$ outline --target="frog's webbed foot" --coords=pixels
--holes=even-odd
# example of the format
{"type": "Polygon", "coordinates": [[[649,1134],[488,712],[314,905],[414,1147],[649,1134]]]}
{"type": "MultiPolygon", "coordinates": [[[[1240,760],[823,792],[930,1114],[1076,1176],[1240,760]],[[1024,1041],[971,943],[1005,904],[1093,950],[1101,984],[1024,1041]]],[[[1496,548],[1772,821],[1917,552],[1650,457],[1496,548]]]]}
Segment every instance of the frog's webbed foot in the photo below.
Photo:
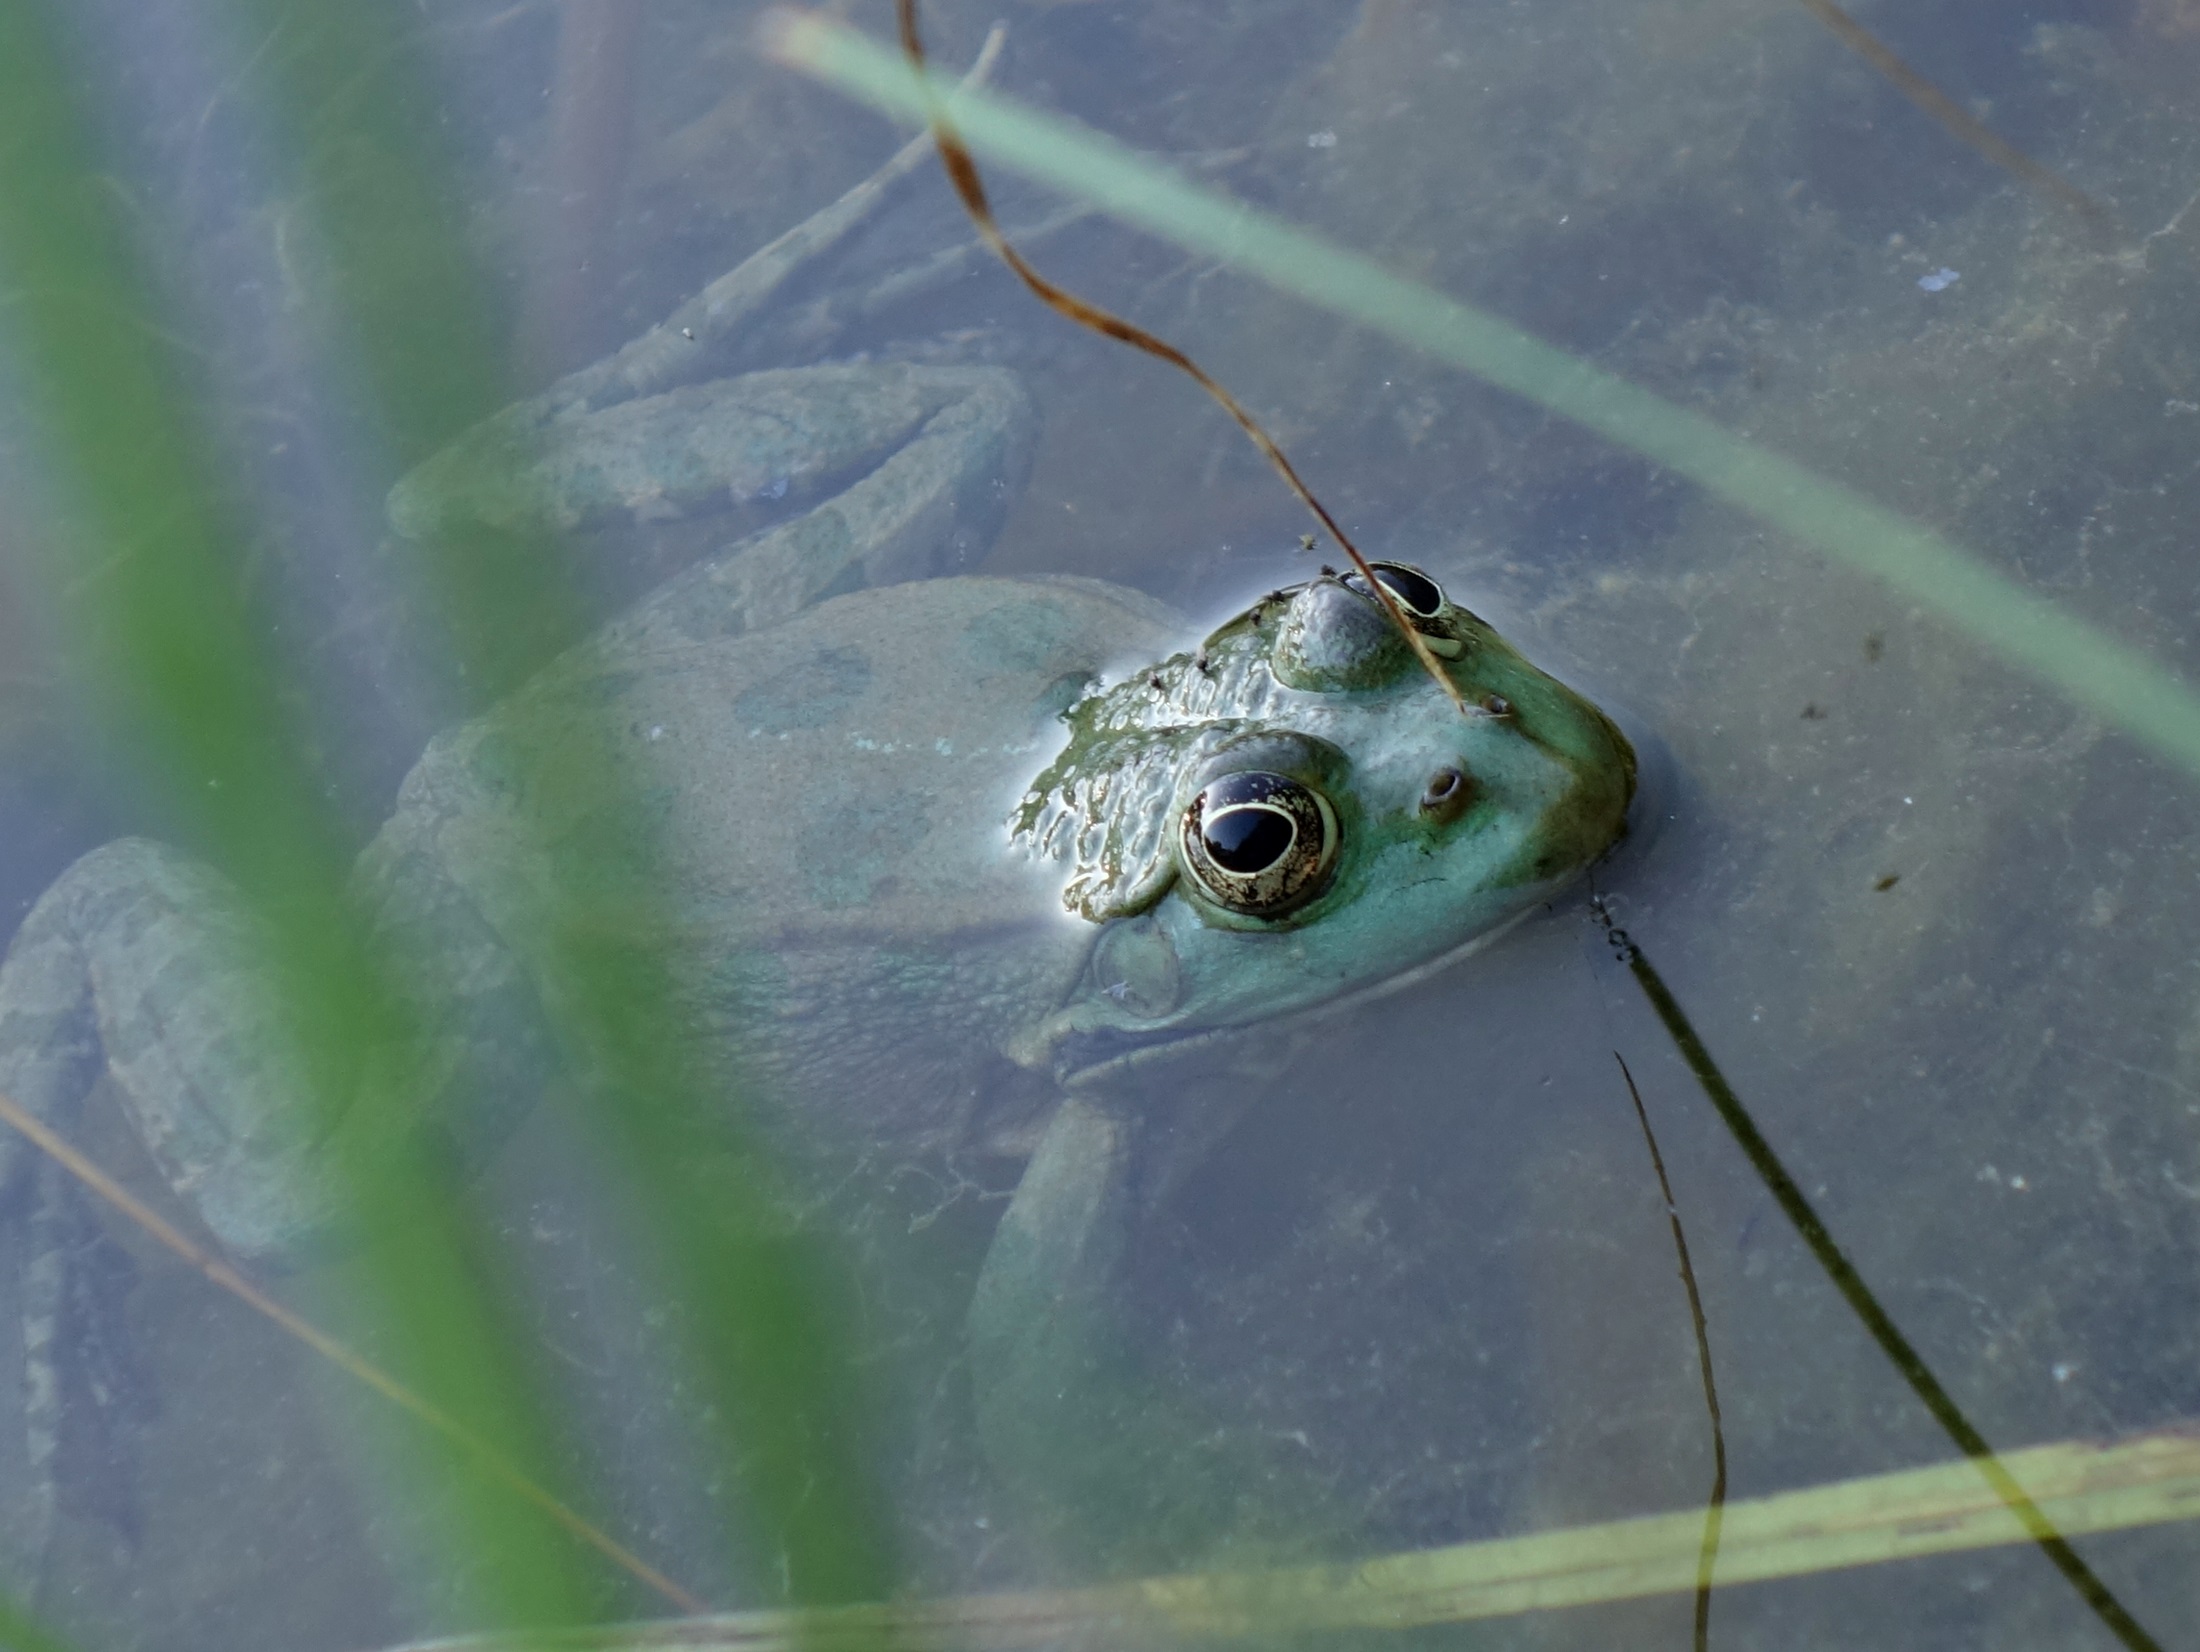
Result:
{"type": "Polygon", "coordinates": [[[1141,1371],[1124,1331],[1120,1308],[1142,1197],[1135,1178],[1137,1121],[1096,1101],[1074,1098],[1063,1102],[1029,1165],[985,1258],[969,1314],[969,1357],[980,1439],[988,1461],[1023,1515],[1068,1549],[1104,1570],[1179,1566],[1229,1540],[1259,1535],[1246,1524],[1248,1476],[1260,1472],[1234,1443],[1141,1371]]]}

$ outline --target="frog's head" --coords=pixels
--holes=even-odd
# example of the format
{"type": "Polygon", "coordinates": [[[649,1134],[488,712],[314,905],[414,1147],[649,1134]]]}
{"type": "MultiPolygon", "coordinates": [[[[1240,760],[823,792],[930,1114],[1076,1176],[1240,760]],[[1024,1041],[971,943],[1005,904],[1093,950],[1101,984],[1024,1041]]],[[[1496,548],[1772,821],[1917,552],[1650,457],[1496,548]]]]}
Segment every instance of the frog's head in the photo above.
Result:
{"type": "Polygon", "coordinates": [[[1467,715],[1437,686],[1358,575],[1330,575],[1261,599],[1201,645],[1086,698],[1068,712],[1069,746],[1032,785],[1010,824],[1018,843],[1069,868],[1064,906],[1097,928],[1084,977],[1023,1053],[1074,1073],[1148,1045],[1282,1014],[1420,975],[1490,938],[1581,872],[1620,838],[1635,782],[1635,754],[1613,723],[1590,702],[1540,670],[1417,568],[1382,562],[1374,570],[1464,695],[1467,715]]]}

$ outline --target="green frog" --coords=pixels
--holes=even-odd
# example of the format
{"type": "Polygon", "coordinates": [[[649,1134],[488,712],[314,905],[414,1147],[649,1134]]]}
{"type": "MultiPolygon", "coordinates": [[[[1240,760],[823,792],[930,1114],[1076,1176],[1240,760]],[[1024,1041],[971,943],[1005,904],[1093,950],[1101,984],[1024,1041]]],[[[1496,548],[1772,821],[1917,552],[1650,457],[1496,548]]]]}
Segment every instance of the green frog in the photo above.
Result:
{"type": "MultiPolygon", "coordinates": [[[[465,512],[515,530],[687,513],[709,499],[820,488],[812,508],[682,572],[488,713],[433,740],[355,870],[355,901],[417,971],[430,1052],[403,1086],[416,1121],[478,1160],[494,1149],[553,1073],[555,997],[527,968],[543,879],[590,880],[619,853],[620,827],[536,782],[578,726],[601,731],[618,808],[644,818],[657,848],[648,875],[687,943],[693,1036],[771,1106],[790,1155],[882,1144],[905,1161],[1022,1163],[968,1311],[981,1437],[1006,1474],[1039,1476],[1143,1220],[1235,1115],[1216,1095],[1161,1099],[1124,1081],[1164,1052],[1406,983],[1496,936],[1600,857],[1620,836],[1635,782],[1632,750],[1614,724],[1411,565],[1379,562],[1373,573],[1445,666],[1468,711],[1433,682],[1362,575],[1330,572],[1267,594],[1203,638],[1147,596],[1087,578],[938,577],[1020,478],[1030,419],[1024,392],[1006,371],[874,364],[765,374],[536,419],[530,439],[493,431],[399,485],[392,521],[418,532],[465,512]]],[[[324,1140],[286,1112],[287,1067],[237,898],[217,872],[160,843],[126,839],[87,854],[32,909],[0,970],[0,1091],[64,1124],[103,1075],[162,1174],[242,1263],[291,1258],[328,1226],[324,1163],[348,1148],[351,1117],[324,1140]]],[[[0,1137],[0,1185],[22,1174],[25,1147],[0,1137]]]]}

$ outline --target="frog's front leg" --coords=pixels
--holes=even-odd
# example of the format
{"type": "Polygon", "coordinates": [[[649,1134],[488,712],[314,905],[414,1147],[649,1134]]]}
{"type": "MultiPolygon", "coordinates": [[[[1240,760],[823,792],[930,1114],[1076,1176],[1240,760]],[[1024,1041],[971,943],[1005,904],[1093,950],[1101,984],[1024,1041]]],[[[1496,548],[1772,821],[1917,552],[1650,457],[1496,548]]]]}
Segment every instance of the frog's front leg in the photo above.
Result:
{"type": "Polygon", "coordinates": [[[1098,1445],[1131,1399],[1112,1307],[1123,1281],[1133,1223],[1136,1122],[1127,1114],[1085,1099],[1062,1102],[1026,1169],[988,1249],[968,1313],[968,1354],[981,1443],[996,1474],[1027,1509],[1084,1511],[1120,1502],[1129,1490],[1098,1445]]]}
{"type": "Polygon", "coordinates": [[[982,552],[1028,470],[1036,415],[1016,375],[998,368],[861,363],[768,371],[696,385],[602,409],[546,413],[538,403],[521,403],[478,426],[396,485],[388,503],[393,526],[414,538],[473,521],[518,534],[552,534],[625,518],[644,524],[759,500],[816,501],[805,513],[734,544],[664,583],[598,638],[600,644],[687,642],[757,630],[842,591],[929,577],[982,552]]]}
{"type": "Polygon", "coordinates": [[[968,1343],[973,1396],[984,1455],[1020,1510],[1087,1566],[1109,1571],[1167,1568],[1210,1556],[1220,1544],[1256,1535],[1244,1498],[1251,1483],[1274,1477],[1181,1395],[1165,1393],[1138,1360],[1122,1314],[1135,1239],[1152,1198],[1140,1174],[1146,1128],[1131,1109],[1075,1095],[1060,1104],[992,1239],[969,1310],[968,1343]]]}

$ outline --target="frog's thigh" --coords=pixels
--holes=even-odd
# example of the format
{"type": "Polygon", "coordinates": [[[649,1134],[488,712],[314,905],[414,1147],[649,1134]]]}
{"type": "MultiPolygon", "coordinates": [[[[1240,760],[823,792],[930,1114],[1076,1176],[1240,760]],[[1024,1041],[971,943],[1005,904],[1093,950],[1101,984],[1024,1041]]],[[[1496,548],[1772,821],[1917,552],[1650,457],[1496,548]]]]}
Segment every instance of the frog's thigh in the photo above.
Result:
{"type": "MultiPolygon", "coordinates": [[[[301,1175],[311,1144],[264,977],[253,961],[251,925],[227,881],[179,851],[144,840],[120,840],[80,858],[32,909],[0,970],[0,1089],[36,1114],[63,1125],[101,1069],[111,1073],[133,1126],[178,1191],[191,1200],[233,1253],[255,1256],[282,1248],[312,1225],[301,1175]]],[[[9,1131],[0,1140],[0,1186],[12,1179],[24,1145],[9,1131]]]]}
{"type": "Polygon", "coordinates": [[[910,440],[862,479],[798,517],[752,537],[667,581],[606,630],[605,641],[620,648],[710,640],[764,627],[845,591],[932,577],[981,556],[1028,472],[1036,414],[1017,376],[996,368],[895,368],[896,373],[919,375],[941,403],[910,440]]]}

